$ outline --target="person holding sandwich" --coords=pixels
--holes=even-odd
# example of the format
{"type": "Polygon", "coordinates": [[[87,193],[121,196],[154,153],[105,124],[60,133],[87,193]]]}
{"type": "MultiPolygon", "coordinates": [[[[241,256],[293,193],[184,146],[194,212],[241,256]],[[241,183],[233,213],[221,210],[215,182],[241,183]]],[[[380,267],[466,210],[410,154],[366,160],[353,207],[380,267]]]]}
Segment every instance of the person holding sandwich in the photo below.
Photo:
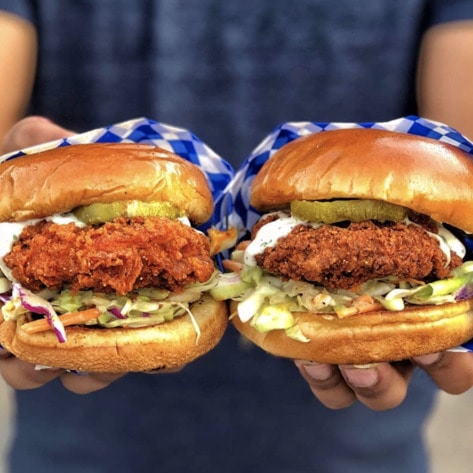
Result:
{"type": "MultiPolygon", "coordinates": [[[[290,120],[337,121],[381,121],[412,113],[443,121],[472,137],[469,63],[473,13],[471,2],[408,0],[402,6],[389,1],[339,2],[334,12],[332,2],[269,2],[193,2],[139,1],[130,12],[129,2],[42,2],[0,0],[5,25],[16,25],[12,32],[0,26],[0,67],[15,74],[0,76],[0,96],[6,96],[2,131],[5,152],[140,115],[189,128],[236,167],[277,123],[290,120]],[[16,45],[9,50],[2,34],[16,45]],[[16,123],[27,112],[37,115],[16,123]]],[[[9,458],[11,473],[31,470],[44,473],[58,467],[68,471],[181,471],[187,467],[197,472],[218,469],[229,472],[260,470],[306,472],[427,472],[429,467],[422,440],[422,426],[432,405],[437,387],[451,393],[461,393],[473,384],[473,356],[463,353],[436,353],[395,365],[387,363],[362,368],[295,361],[306,383],[291,362],[263,355],[228,330],[220,344],[201,362],[168,376],[94,374],[79,376],[59,370],[34,371],[34,367],[2,352],[0,370],[5,381],[16,389],[16,435],[9,458]]]]}

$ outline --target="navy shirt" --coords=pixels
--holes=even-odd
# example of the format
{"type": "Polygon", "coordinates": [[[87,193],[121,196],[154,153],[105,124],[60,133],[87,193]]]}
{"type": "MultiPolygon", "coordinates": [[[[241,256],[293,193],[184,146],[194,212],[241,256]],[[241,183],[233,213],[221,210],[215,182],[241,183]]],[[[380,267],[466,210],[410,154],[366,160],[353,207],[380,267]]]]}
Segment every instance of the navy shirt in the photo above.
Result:
{"type": "MultiPolygon", "coordinates": [[[[327,121],[383,121],[416,112],[414,96],[416,52],[422,32],[432,24],[473,17],[473,2],[466,0],[342,0],[334,1],[240,0],[233,2],[211,0],[111,1],[0,0],[0,5],[36,24],[40,41],[38,71],[30,112],[47,116],[69,128],[81,131],[141,116],[190,129],[236,167],[247,156],[255,145],[280,122],[298,120],[327,121]]],[[[421,427],[433,402],[434,388],[424,373],[417,371],[405,402],[399,408],[379,414],[358,405],[339,411],[330,411],[317,402],[291,362],[270,356],[242,341],[231,327],[217,348],[175,375],[130,374],[104,390],[85,396],[70,394],[56,381],[36,390],[17,392],[16,434],[10,457],[11,472],[182,472],[282,472],[421,473],[427,470],[421,427]]]]}
{"type": "Polygon", "coordinates": [[[294,1],[270,0],[226,2],[217,0],[144,0],[54,1],[0,0],[0,8],[5,5],[34,22],[38,29],[40,45],[38,74],[31,109],[31,113],[42,113],[72,129],[81,131],[139,116],[144,116],[190,129],[226,158],[237,165],[276,124],[290,120],[337,121],[382,121],[415,112],[414,81],[416,54],[421,33],[431,24],[472,15],[471,0],[404,0],[400,2],[385,0],[338,0],[336,8],[328,0],[302,0],[294,1]]]}

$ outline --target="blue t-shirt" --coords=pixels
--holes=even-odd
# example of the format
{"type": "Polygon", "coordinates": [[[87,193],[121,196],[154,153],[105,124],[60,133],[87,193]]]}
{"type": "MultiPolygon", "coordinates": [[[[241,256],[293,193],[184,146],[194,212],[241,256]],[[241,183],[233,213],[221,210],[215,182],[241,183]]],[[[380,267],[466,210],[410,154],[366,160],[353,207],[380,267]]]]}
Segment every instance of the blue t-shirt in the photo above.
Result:
{"type": "MultiPolygon", "coordinates": [[[[473,17],[473,2],[454,0],[337,0],[272,0],[227,2],[215,0],[135,0],[55,1],[51,0],[0,0],[0,7],[23,16],[36,25],[39,37],[38,74],[29,111],[47,116],[72,129],[81,131],[141,116],[188,128],[237,167],[257,143],[280,122],[298,120],[325,121],[382,121],[417,112],[414,98],[416,53],[422,33],[432,24],[473,17]]],[[[36,390],[17,392],[16,435],[10,457],[11,473],[76,472],[262,472],[423,473],[427,468],[421,426],[433,402],[434,388],[423,372],[417,372],[405,402],[395,410],[376,414],[360,405],[334,412],[317,403],[291,361],[272,357],[242,341],[231,327],[217,348],[175,375],[130,374],[103,391],[84,396],[71,395],[56,381],[36,390]]]]}
{"type": "Polygon", "coordinates": [[[328,0],[304,0],[292,1],[272,0],[225,2],[217,0],[138,0],[132,3],[127,0],[74,1],[34,0],[1,0],[0,8],[5,5],[34,22],[38,29],[40,45],[38,74],[31,106],[31,113],[42,113],[72,129],[81,131],[139,116],[144,116],[190,129],[232,163],[238,164],[265,135],[281,122],[292,120],[330,121],[383,121],[416,112],[414,96],[414,78],[419,40],[426,27],[439,22],[471,17],[472,6],[470,0],[339,0],[335,3],[328,0]]]}

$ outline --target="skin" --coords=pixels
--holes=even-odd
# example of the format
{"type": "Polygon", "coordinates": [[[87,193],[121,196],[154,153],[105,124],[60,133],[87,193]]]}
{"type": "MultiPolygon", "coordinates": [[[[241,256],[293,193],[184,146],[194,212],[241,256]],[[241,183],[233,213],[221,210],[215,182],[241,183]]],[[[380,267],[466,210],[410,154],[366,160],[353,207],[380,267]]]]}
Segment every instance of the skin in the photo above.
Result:
{"type": "Polygon", "coordinates": [[[421,116],[445,123],[459,131],[471,140],[473,139],[473,89],[471,85],[471,79],[473,75],[473,21],[461,21],[437,26],[430,29],[425,35],[422,42],[418,67],[417,94],[420,112],[421,116]]]}
{"type": "Polygon", "coordinates": [[[33,84],[36,61],[37,46],[35,30],[31,24],[18,17],[4,12],[0,12],[0,63],[1,67],[0,82],[0,101],[2,108],[0,115],[0,143],[5,134],[18,120],[24,116],[33,84]]]}
{"type": "MultiPolygon", "coordinates": [[[[346,408],[358,400],[370,408],[378,411],[394,408],[403,402],[414,369],[424,369],[442,391],[453,394],[463,393],[473,385],[473,353],[444,352],[425,356],[399,363],[385,363],[363,366],[333,366],[296,360],[295,364],[316,398],[326,406],[333,409],[346,408]]],[[[419,63],[418,79],[419,115],[446,123],[468,136],[473,137],[473,89],[470,82],[473,75],[473,22],[459,22],[432,28],[423,39],[419,63]]],[[[3,152],[9,151],[68,136],[71,132],[62,128],[43,117],[29,117],[20,121],[7,132],[11,124],[16,122],[29,98],[34,71],[23,62],[23,66],[18,65],[17,77],[14,84],[0,74],[0,90],[7,90],[16,97],[13,105],[3,110],[4,116],[1,121],[0,140],[4,134],[3,152]]],[[[0,373],[8,384],[16,389],[34,389],[59,377],[66,389],[79,394],[86,394],[106,387],[123,375],[109,374],[94,374],[80,376],[55,369],[35,371],[34,366],[17,359],[4,350],[0,348],[0,373]]],[[[36,51],[35,36],[23,25],[15,52],[21,58],[31,58],[32,51],[36,51]]],[[[0,64],[13,64],[15,58],[4,46],[3,36],[8,36],[8,30],[2,29],[5,20],[4,16],[0,14],[0,64]]]]}

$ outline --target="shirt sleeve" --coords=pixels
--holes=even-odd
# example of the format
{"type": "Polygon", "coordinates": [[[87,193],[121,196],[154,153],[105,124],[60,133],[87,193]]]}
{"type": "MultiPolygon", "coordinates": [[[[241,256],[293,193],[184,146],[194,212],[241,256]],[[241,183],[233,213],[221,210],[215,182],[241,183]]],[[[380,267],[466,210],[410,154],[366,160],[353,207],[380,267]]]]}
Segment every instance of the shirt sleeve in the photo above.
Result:
{"type": "Polygon", "coordinates": [[[0,11],[4,11],[18,16],[30,22],[34,22],[35,2],[30,0],[0,0],[0,11]]]}
{"type": "Polygon", "coordinates": [[[444,23],[466,20],[473,20],[473,2],[470,0],[428,0],[429,7],[428,26],[433,26],[444,23]]]}

